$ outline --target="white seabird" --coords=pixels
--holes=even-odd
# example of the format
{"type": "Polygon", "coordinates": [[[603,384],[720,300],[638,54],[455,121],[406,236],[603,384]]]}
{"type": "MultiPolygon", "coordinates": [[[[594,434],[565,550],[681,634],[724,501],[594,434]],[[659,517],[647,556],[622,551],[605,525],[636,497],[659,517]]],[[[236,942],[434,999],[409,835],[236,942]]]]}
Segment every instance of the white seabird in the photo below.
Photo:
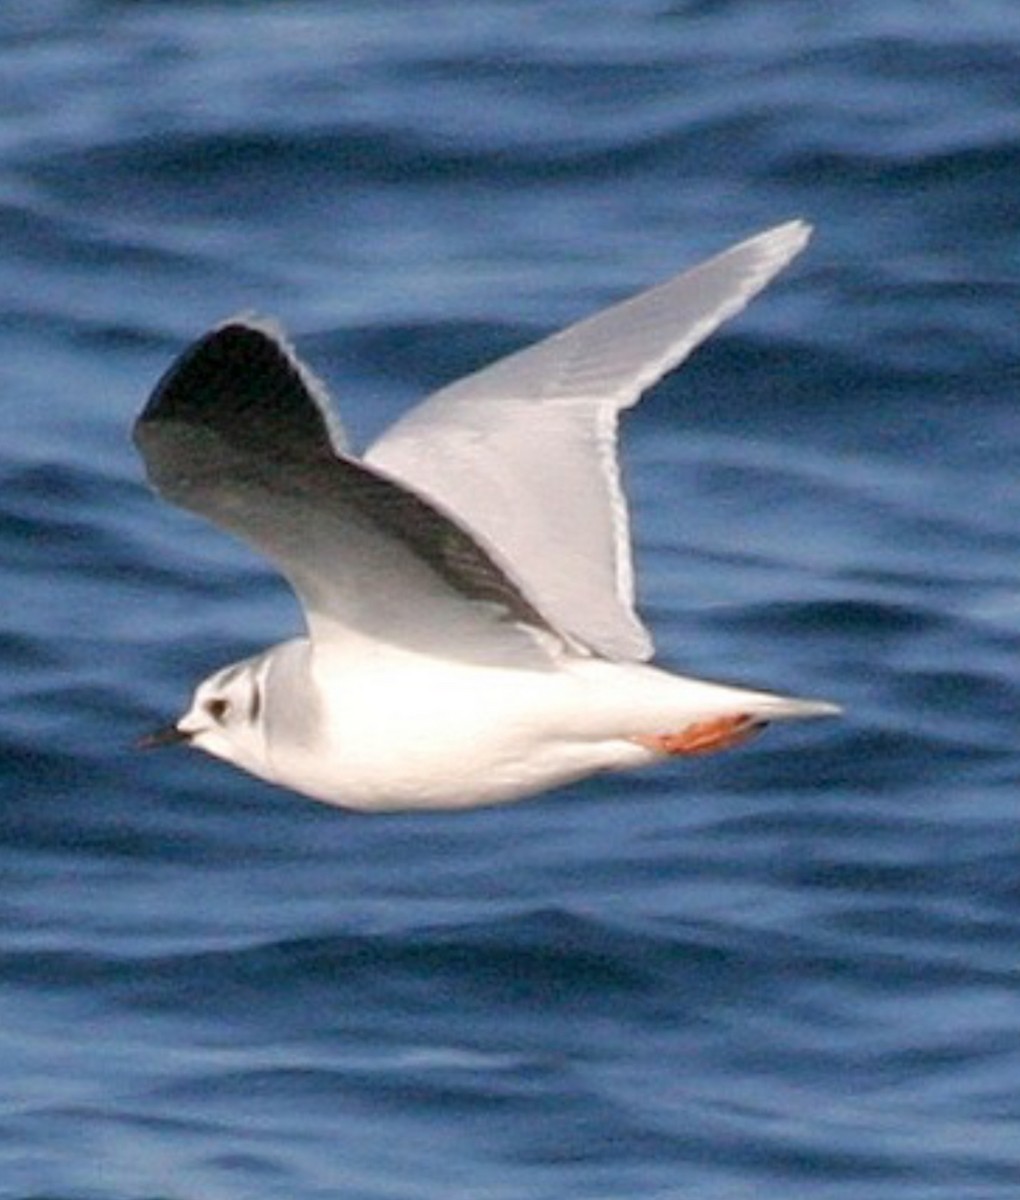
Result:
{"type": "Polygon", "coordinates": [[[242,317],[223,324],[186,350],[160,381],[134,429],[150,480],[163,497],[210,520],[267,554],[291,584],[304,609],[308,633],[217,672],[198,686],[186,714],[142,744],[187,743],[273,782],[331,804],[365,810],[471,807],[516,799],[602,771],[643,766],[669,756],[711,752],[739,743],[771,721],[833,714],[835,705],[683,677],[650,665],[652,642],[635,609],[627,512],[616,459],[617,416],[756,294],[805,246],[810,229],[793,221],[759,235],[651,290],[640,294],[436,392],[389,429],[360,459],[347,448],[323,389],[272,323],[242,317]]]}

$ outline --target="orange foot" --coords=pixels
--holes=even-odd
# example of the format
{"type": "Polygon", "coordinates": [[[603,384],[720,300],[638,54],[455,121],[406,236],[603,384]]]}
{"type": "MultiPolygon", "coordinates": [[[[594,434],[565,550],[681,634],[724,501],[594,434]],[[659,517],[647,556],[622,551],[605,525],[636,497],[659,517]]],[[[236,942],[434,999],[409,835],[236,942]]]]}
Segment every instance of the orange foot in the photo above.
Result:
{"type": "Polygon", "coordinates": [[[633,736],[631,740],[650,750],[667,755],[691,755],[711,753],[731,748],[748,740],[764,727],[766,723],[748,714],[735,714],[689,725],[677,733],[633,736]]]}

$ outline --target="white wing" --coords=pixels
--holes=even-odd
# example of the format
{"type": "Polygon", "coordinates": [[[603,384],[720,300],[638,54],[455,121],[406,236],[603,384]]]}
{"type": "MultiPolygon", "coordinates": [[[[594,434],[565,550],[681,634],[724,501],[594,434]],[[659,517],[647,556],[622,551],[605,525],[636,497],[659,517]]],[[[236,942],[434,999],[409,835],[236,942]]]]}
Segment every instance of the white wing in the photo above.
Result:
{"type": "Polygon", "coordinates": [[[550,623],[604,656],[621,659],[645,659],[652,653],[651,639],[636,614],[627,510],[616,458],[616,417],[726,320],[740,311],[806,244],[811,228],[796,220],[752,238],[676,278],[627,300],[440,390],[391,427],[368,451],[364,460],[391,473],[460,518],[511,572],[550,623]]]}
{"type": "Polygon", "coordinates": [[[313,640],[369,639],[474,662],[548,666],[553,631],[519,589],[465,529],[409,489],[337,449],[338,427],[330,417],[324,391],[271,326],[240,318],[214,330],[189,348],[161,379],[134,429],[152,483],[165,498],[205,517],[247,541],[272,558],[299,594],[313,640]]]}

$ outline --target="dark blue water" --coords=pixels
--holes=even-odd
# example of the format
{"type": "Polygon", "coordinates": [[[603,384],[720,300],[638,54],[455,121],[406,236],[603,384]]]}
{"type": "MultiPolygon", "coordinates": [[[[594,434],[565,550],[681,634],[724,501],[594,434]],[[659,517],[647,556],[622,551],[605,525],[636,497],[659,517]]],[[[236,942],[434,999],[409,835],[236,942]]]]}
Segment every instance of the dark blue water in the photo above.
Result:
{"type": "Polygon", "coordinates": [[[989,1200],[1020,1190],[1020,394],[1020,12],[1013,0],[872,0],[841,6],[755,0],[482,0],[206,3],[43,0],[0,8],[0,755],[0,1196],[5,1200],[574,1200],[693,1197],[703,1200],[989,1200]],[[630,417],[625,440],[645,608],[665,662],[679,669],[842,701],[843,721],[777,732],[733,754],[590,783],[514,807],[452,816],[356,818],[275,791],[197,755],[138,756],[131,739],[177,711],[198,677],[297,628],[297,610],[271,571],[223,537],[152,499],[127,438],[131,420],[170,358],[209,324],[242,309],[277,314],[337,394],[349,426],[364,438],[428,389],[761,228],[800,215],[819,227],[807,255],[630,417]]]}

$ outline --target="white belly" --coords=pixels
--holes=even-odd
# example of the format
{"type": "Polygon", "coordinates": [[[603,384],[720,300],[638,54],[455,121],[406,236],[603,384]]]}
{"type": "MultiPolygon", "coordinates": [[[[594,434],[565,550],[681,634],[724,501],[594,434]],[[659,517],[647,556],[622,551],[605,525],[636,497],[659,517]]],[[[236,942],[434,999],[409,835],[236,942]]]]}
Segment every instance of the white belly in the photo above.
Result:
{"type": "Polygon", "coordinates": [[[316,650],[310,676],[290,691],[315,696],[315,719],[293,722],[303,736],[275,738],[268,776],[276,782],[332,804],[359,809],[462,808],[508,801],[605,770],[641,766],[658,760],[665,752],[648,747],[647,735],[675,733],[688,725],[735,713],[753,713],[765,721],[820,713],[828,707],[673,675],[643,664],[615,663],[593,658],[566,657],[543,670],[481,666],[426,657],[375,644],[364,655],[316,650]]]}
{"type": "Polygon", "coordinates": [[[655,756],[628,740],[606,708],[615,708],[608,693],[595,703],[591,683],[568,670],[539,671],[485,668],[400,655],[358,664],[345,660],[334,673],[325,663],[316,671],[322,705],[321,743],[316,753],[274,763],[278,781],[331,803],[365,809],[468,807],[510,800],[607,769],[641,765],[655,756]]]}

